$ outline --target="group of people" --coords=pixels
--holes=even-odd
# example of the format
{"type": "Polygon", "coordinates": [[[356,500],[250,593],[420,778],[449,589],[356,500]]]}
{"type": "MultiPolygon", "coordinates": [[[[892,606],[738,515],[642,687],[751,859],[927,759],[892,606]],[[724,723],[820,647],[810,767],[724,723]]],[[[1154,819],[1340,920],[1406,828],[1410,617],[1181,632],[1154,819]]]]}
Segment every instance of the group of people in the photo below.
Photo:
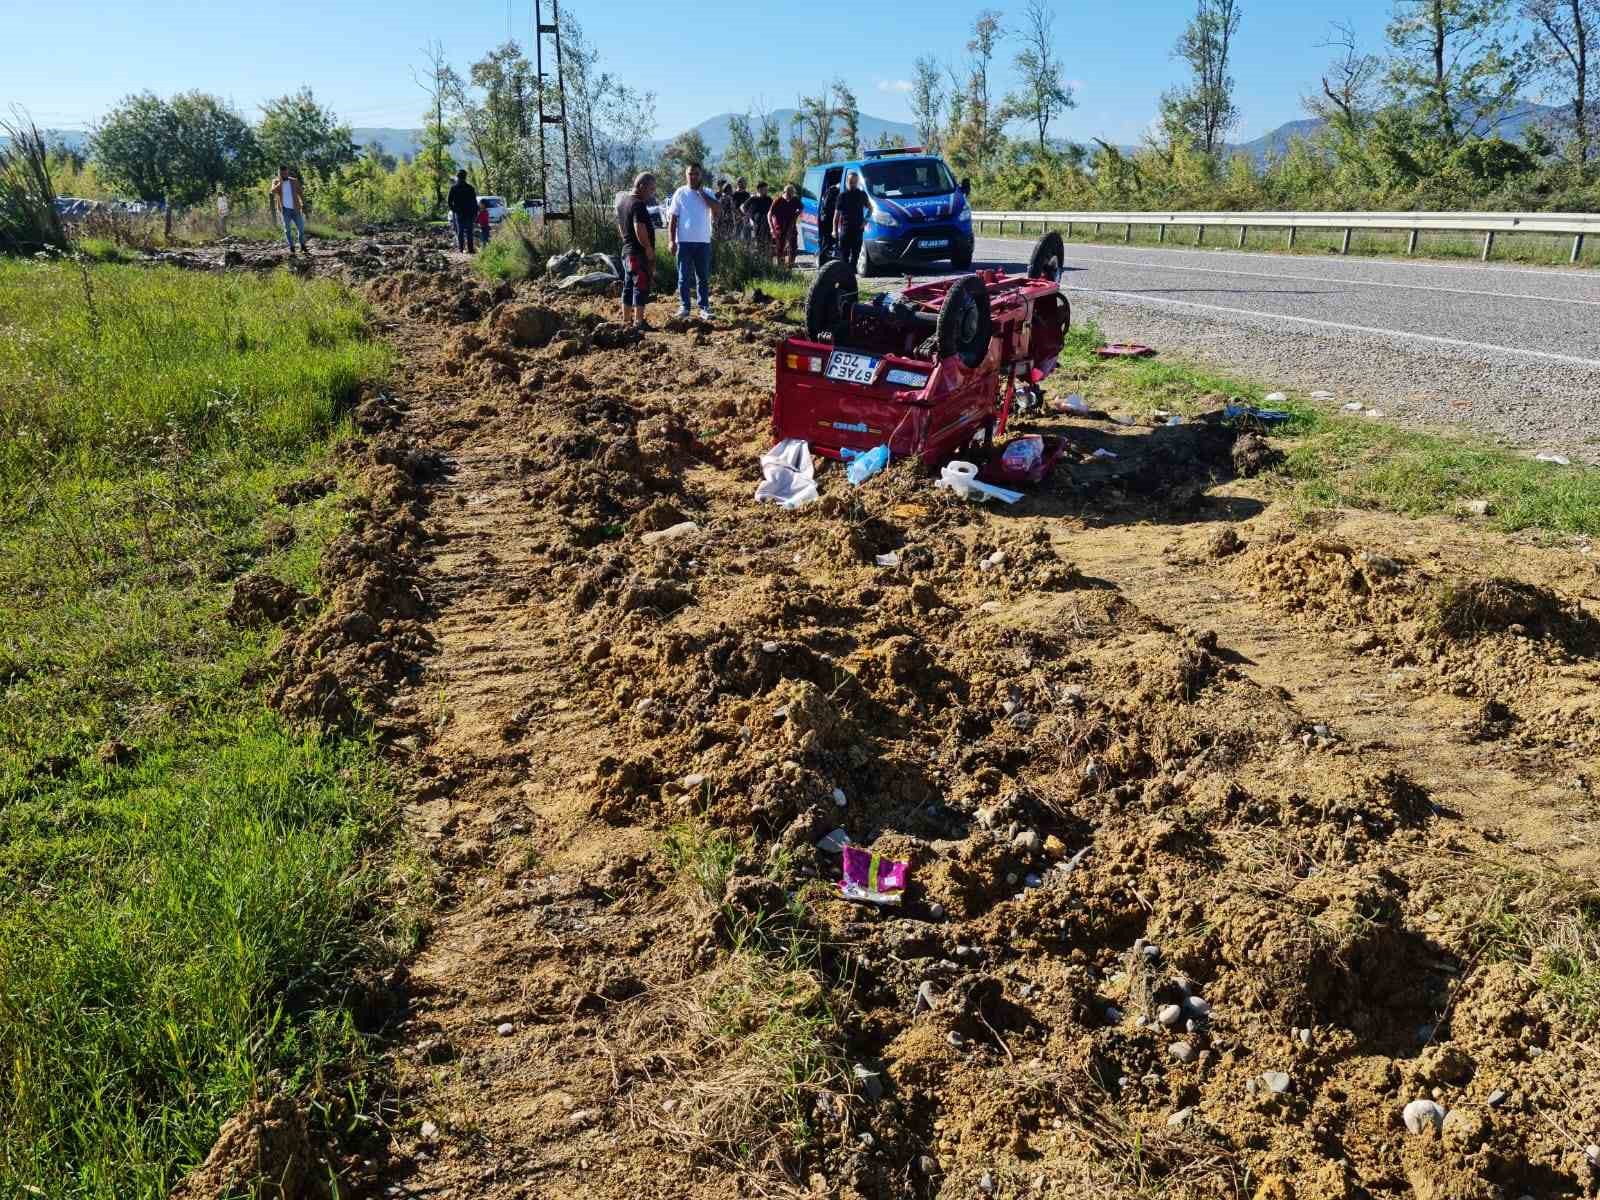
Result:
{"type": "Polygon", "coordinates": [[[793,266],[798,250],[797,228],[801,207],[798,190],[789,184],[774,198],[766,181],[759,181],[753,193],[748,190],[746,178],[734,180],[722,179],[715,192],[719,208],[717,226],[719,236],[753,242],[765,248],[772,257],[793,266]]]}
{"type": "Polygon", "coordinates": [[[469,179],[465,169],[458,171],[457,179],[447,194],[447,205],[458,250],[471,254],[476,253],[475,238],[478,244],[487,245],[491,234],[491,214],[486,200],[481,200],[469,179]]]}

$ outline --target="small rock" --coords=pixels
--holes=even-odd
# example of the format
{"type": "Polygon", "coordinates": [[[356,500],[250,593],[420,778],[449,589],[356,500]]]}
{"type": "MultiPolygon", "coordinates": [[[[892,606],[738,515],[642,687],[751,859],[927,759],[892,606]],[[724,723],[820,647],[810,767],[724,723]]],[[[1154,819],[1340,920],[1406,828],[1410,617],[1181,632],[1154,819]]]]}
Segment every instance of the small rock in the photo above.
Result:
{"type": "Polygon", "coordinates": [[[1309,395],[1311,399],[1321,401],[1333,400],[1334,393],[1324,389],[1318,389],[1310,392],[1309,395]]]}
{"type": "Polygon", "coordinates": [[[847,804],[847,799],[846,795],[842,789],[835,787],[832,792],[832,797],[836,805],[844,808],[847,804]]]}
{"type": "Polygon", "coordinates": [[[816,843],[818,849],[829,854],[842,854],[843,849],[851,843],[848,832],[842,828],[836,828],[827,834],[816,843]]]}
{"type": "Polygon", "coordinates": [[[500,1024],[497,1028],[497,1034],[501,1037],[509,1037],[513,1035],[515,1031],[514,1025],[508,1021],[500,1024]]]}
{"type": "Polygon", "coordinates": [[[1153,962],[1159,959],[1161,955],[1161,948],[1157,945],[1153,943],[1147,943],[1141,947],[1141,955],[1149,962],[1153,962]]]}
{"type": "Polygon", "coordinates": [[[1019,875],[1015,872],[1008,872],[1005,878],[1007,885],[1013,887],[1017,885],[1019,881],[1019,875]]]}
{"type": "Polygon", "coordinates": [[[959,1048],[963,1046],[965,1040],[963,1035],[958,1031],[951,1031],[947,1036],[947,1042],[953,1047],[959,1048]]]}
{"type": "Polygon", "coordinates": [[[932,1010],[937,1004],[938,994],[931,980],[920,983],[914,1008],[914,1014],[932,1010]]]}
{"type": "Polygon", "coordinates": [[[1462,502],[1459,507],[1463,515],[1484,518],[1493,512],[1491,501],[1479,499],[1462,502]]]}
{"type": "Polygon", "coordinates": [[[1497,1107],[1504,1103],[1507,1097],[1507,1092],[1503,1089],[1496,1089],[1491,1092],[1486,1101],[1488,1107],[1497,1107]]]}
{"type": "Polygon", "coordinates": [[[1168,1118],[1166,1124],[1170,1127],[1179,1127],[1189,1122],[1195,1111],[1193,1107],[1186,1107],[1171,1114],[1168,1118]]]}
{"type": "Polygon", "coordinates": [[[1025,888],[1033,889],[1041,886],[1042,882],[1042,878],[1036,873],[1029,873],[1024,876],[1023,883],[1025,888]]]}
{"type": "Polygon", "coordinates": [[[935,902],[930,905],[928,910],[930,917],[934,920],[943,920],[946,910],[942,904],[935,902]]]}
{"type": "Polygon", "coordinates": [[[861,1064],[856,1064],[853,1069],[854,1078],[862,1093],[869,1102],[876,1103],[882,1099],[885,1091],[882,1076],[877,1072],[861,1064]]]}
{"type": "Polygon", "coordinates": [[[1442,1122],[1441,1135],[1446,1142],[1470,1152],[1475,1150],[1487,1140],[1490,1130],[1489,1121],[1484,1115],[1469,1108],[1457,1108],[1449,1111],[1442,1122]]]}
{"type": "Polygon", "coordinates": [[[1261,1073],[1260,1080],[1267,1091],[1273,1094],[1280,1095],[1289,1091],[1291,1084],[1291,1079],[1288,1074],[1280,1071],[1269,1071],[1261,1073]]]}
{"type": "Polygon", "coordinates": [[[1431,1127],[1436,1131],[1441,1129],[1446,1118],[1446,1110],[1433,1100],[1419,1099],[1406,1104],[1402,1114],[1404,1123],[1408,1131],[1413,1134],[1421,1134],[1426,1128],[1431,1127]]]}
{"type": "Polygon", "coordinates": [[[1160,1008],[1157,1013],[1157,1019],[1163,1027],[1174,1028],[1182,1021],[1182,1008],[1176,1004],[1168,1004],[1160,1008]]]}
{"type": "Polygon", "coordinates": [[[1296,1031],[1296,1036],[1302,1046],[1309,1048],[1312,1044],[1313,1036],[1313,1032],[1311,1028],[1307,1027],[1296,1031]]]}
{"type": "Polygon", "coordinates": [[[1117,1026],[1124,1020],[1124,1013],[1118,1008],[1114,1006],[1108,1006],[1105,1011],[1105,1018],[1108,1025],[1117,1026]]]}
{"type": "Polygon", "coordinates": [[[980,1192],[985,1195],[993,1195],[996,1190],[996,1183],[991,1173],[986,1170],[981,1175],[977,1185],[980,1192]]]}
{"type": "Polygon", "coordinates": [[[1012,843],[1014,849],[1024,854],[1035,855],[1039,853],[1042,848],[1042,840],[1037,832],[1030,830],[1024,830],[1015,836],[1012,843]]]}
{"type": "Polygon", "coordinates": [[[1178,1062],[1186,1064],[1193,1062],[1197,1052],[1191,1044],[1185,1041],[1174,1042],[1169,1047],[1169,1055],[1178,1062]]]}
{"type": "Polygon", "coordinates": [[[425,1120],[422,1124],[420,1130],[420,1135],[424,1141],[432,1141],[436,1139],[439,1133],[437,1125],[431,1120],[425,1120]]]}
{"type": "Polygon", "coordinates": [[[1185,999],[1184,1006],[1192,1016],[1201,1019],[1208,1019],[1211,1014],[1211,1005],[1203,997],[1191,995],[1185,999]]]}
{"type": "Polygon", "coordinates": [[[779,643],[775,641],[767,641],[763,643],[761,648],[763,653],[771,655],[777,654],[780,649],[779,643]]]}
{"type": "Polygon", "coordinates": [[[1280,391],[1274,391],[1266,395],[1264,399],[1265,403],[1270,404],[1276,404],[1285,402],[1287,398],[1286,394],[1280,391]]]}
{"type": "Polygon", "coordinates": [[[916,1162],[919,1171],[924,1177],[931,1178],[939,1173],[939,1165],[937,1160],[929,1155],[921,1155],[916,1162]]]}
{"type": "Polygon", "coordinates": [[[680,786],[683,791],[688,792],[698,791],[704,785],[706,778],[704,774],[695,773],[684,776],[680,781],[680,786]]]}

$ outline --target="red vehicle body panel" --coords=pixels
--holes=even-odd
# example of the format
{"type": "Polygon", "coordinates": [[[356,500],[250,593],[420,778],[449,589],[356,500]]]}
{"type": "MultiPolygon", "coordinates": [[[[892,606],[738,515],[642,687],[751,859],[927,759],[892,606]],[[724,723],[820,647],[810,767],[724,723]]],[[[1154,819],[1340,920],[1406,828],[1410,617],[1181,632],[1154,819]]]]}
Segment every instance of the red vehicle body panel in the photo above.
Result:
{"type": "MultiPolygon", "coordinates": [[[[886,442],[895,459],[917,455],[932,466],[951,458],[981,432],[992,438],[1002,435],[1016,383],[1038,383],[1054,369],[1071,316],[1055,281],[1007,276],[995,271],[978,273],[990,295],[992,330],[988,352],[977,366],[968,368],[958,355],[934,362],[897,352],[906,337],[886,321],[883,331],[871,329],[872,307],[864,306],[868,328],[859,331],[861,344],[837,345],[793,335],[777,345],[772,431],[778,440],[797,438],[810,443],[813,454],[839,459],[844,451],[865,451],[886,442]],[[828,379],[825,372],[834,351],[865,354],[880,360],[871,384],[828,379]],[[927,377],[921,387],[888,383],[886,376],[893,369],[927,377]]],[[[942,280],[904,289],[899,300],[925,314],[936,315],[954,280],[942,280]]]]}

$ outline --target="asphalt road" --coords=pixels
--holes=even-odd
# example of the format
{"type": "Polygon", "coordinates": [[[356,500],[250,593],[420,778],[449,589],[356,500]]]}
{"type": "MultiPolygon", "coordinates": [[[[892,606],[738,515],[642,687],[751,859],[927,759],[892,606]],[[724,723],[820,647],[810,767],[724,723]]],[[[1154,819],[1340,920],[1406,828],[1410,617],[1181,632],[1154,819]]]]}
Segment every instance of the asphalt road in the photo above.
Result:
{"type": "MultiPolygon", "coordinates": [[[[1112,339],[1143,341],[1159,349],[1229,368],[1275,387],[1321,388],[1380,407],[1390,418],[1414,424],[1466,424],[1531,449],[1555,449],[1594,462],[1600,456],[1600,271],[1405,260],[1069,244],[1062,286],[1073,296],[1075,320],[1091,315],[1112,339]]],[[[1022,268],[1033,241],[979,238],[977,264],[1022,268]]]]}

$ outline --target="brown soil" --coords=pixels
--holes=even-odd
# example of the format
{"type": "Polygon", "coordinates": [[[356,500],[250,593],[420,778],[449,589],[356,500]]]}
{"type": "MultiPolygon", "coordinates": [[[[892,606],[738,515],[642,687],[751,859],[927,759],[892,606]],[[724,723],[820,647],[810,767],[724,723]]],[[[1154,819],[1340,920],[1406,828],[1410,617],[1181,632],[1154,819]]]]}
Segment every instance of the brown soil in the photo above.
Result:
{"type": "Polygon", "coordinates": [[[330,1174],[328,1157],[314,1151],[305,1116],[288,1097],[279,1096],[265,1102],[252,1101],[224,1125],[214,1146],[203,1165],[187,1176],[172,1193],[172,1200],[228,1200],[245,1194],[256,1200],[324,1200],[331,1195],[327,1184],[330,1174]]]}
{"type": "Polygon", "coordinates": [[[824,465],[820,504],[789,514],[753,504],[781,317],[769,304],[724,302],[715,326],[629,337],[603,307],[524,289],[514,297],[443,271],[399,270],[370,285],[405,358],[395,390],[363,411],[370,506],[327,558],[324,610],[285,651],[284,709],[340,725],[374,719],[411,779],[410,827],[437,863],[442,908],[409,973],[391,1064],[401,1093],[386,1176],[361,1186],[456,1197],[976,1196],[1539,1197],[1594,1194],[1583,1146],[1600,1138],[1600,1065],[1590,1032],[1514,965],[1482,952],[1480,913],[1508,869],[1595,876],[1600,569],[1576,547],[1520,544],[1473,525],[1337,512],[1310,533],[1272,503],[1274,449],[1205,423],[1147,429],[1096,421],[1040,423],[1074,442],[1053,479],[1010,511],[965,504],[906,462],[857,490],[824,465]],[[904,908],[878,911],[837,898],[838,860],[814,845],[833,828],[913,865],[904,908]],[[688,827],[712,827],[743,843],[714,902],[676,867],[688,827]],[[1407,1134],[1400,1110],[1426,1096],[1452,1111],[1442,1134],[1407,1134]],[[817,1024],[829,1055],[802,1060],[784,1038],[817,1024]],[[643,541],[686,520],[699,529],[682,540],[643,541]]]}

